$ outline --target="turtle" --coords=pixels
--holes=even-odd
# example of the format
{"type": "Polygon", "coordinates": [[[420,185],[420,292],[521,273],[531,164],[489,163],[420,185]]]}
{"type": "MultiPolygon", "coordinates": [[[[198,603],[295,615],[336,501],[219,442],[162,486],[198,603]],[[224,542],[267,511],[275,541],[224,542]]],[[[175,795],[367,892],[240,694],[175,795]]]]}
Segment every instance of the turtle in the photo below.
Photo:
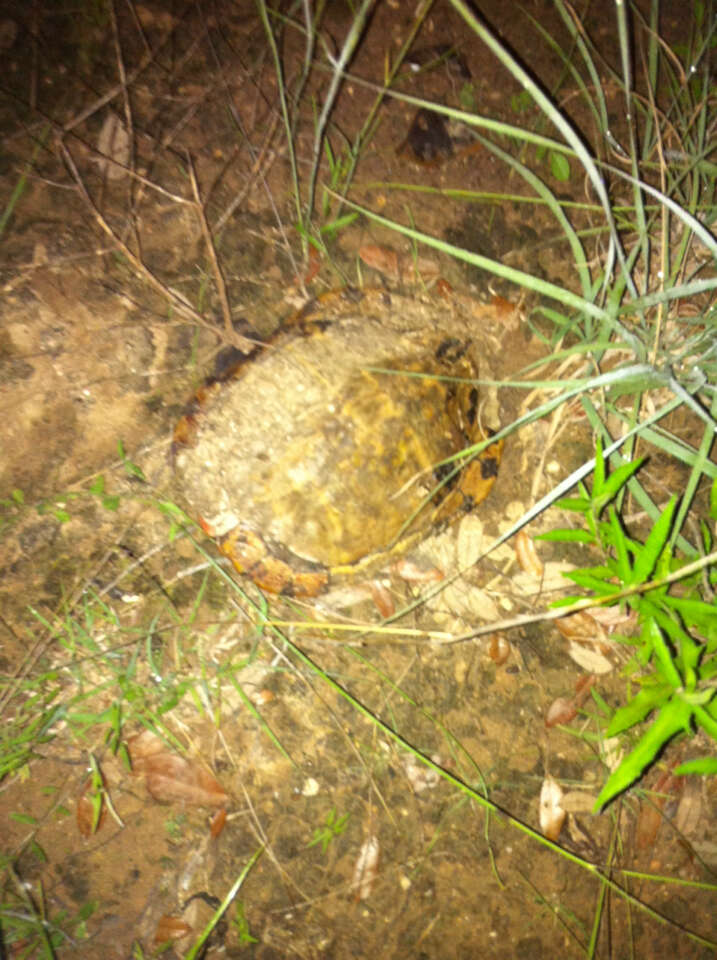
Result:
{"type": "Polygon", "coordinates": [[[481,423],[477,377],[489,342],[473,318],[457,305],[377,290],[344,289],[310,301],[285,324],[280,332],[202,389],[174,432],[175,472],[183,500],[238,571],[249,576],[262,590],[291,597],[315,597],[341,581],[366,577],[419,540],[477,505],[489,494],[497,475],[503,441],[490,442],[477,457],[464,451],[493,436],[481,423]]]}

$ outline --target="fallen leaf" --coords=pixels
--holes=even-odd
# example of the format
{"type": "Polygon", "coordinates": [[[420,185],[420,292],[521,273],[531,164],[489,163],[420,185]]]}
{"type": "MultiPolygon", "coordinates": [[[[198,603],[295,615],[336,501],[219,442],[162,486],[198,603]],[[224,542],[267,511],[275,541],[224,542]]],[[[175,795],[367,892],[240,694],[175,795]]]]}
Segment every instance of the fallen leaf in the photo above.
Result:
{"type": "Polygon", "coordinates": [[[641,804],[635,828],[635,844],[637,849],[644,850],[653,846],[663,819],[661,805],[655,805],[654,801],[648,802],[644,800],[641,804]]]}
{"type": "Polygon", "coordinates": [[[367,245],[360,248],[358,252],[359,257],[363,263],[372,268],[377,270],[392,279],[400,281],[399,257],[395,251],[387,247],[383,247],[378,245],[367,245]]]}
{"type": "Polygon", "coordinates": [[[198,806],[223,807],[229,800],[228,794],[209,771],[199,762],[171,752],[161,740],[149,731],[144,731],[127,742],[133,773],[143,777],[148,791],[153,798],[160,802],[170,803],[179,801],[198,806]]]}
{"type": "Polygon", "coordinates": [[[365,841],[360,850],[354,870],[351,889],[356,892],[356,900],[366,900],[371,895],[374,883],[377,876],[380,851],[379,843],[377,837],[371,836],[365,841]]]}
{"type": "Polygon", "coordinates": [[[165,742],[150,730],[144,729],[138,734],[132,737],[128,742],[128,748],[130,752],[131,762],[134,765],[151,756],[160,753],[167,752],[167,746],[165,742]]]}
{"type": "Polygon", "coordinates": [[[579,642],[575,642],[571,640],[568,646],[568,654],[572,660],[585,670],[591,674],[602,675],[609,673],[614,669],[613,663],[609,659],[596,649],[593,649],[579,642]]]}
{"type": "Polygon", "coordinates": [[[568,640],[595,646],[603,643],[608,650],[607,637],[605,630],[592,615],[583,610],[555,620],[556,629],[568,640]]]}
{"type": "Polygon", "coordinates": [[[308,253],[308,258],[309,262],[306,274],[304,278],[304,283],[307,285],[312,282],[319,272],[321,267],[321,263],[320,256],[316,248],[310,245],[308,253]]]}
{"type": "Polygon", "coordinates": [[[611,607],[596,607],[591,610],[590,615],[604,627],[610,635],[618,630],[622,633],[628,634],[632,633],[638,622],[638,614],[636,610],[622,611],[619,605],[611,607]]]}
{"type": "Polygon", "coordinates": [[[226,808],[221,808],[211,817],[210,824],[210,835],[214,840],[220,835],[224,828],[227,818],[227,812],[226,808]]]}
{"type": "Polygon", "coordinates": [[[559,697],[552,702],[546,714],[545,721],[546,728],[551,728],[560,724],[566,724],[570,722],[574,719],[578,712],[574,701],[559,697]]]}
{"type": "Polygon", "coordinates": [[[700,780],[694,776],[685,779],[684,787],[674,819],[674,825],[684,836],[689,836],[695,833],[704,815],[704,807],[700,780]]]}
{"type": "Polygon", "coordinates": [[[541,788],[539,803],[539,822],[542,833],[550,840],[555,842],[559,837],[566,815],[561,803],[563,794],[561,787],[552,776],[546,775],[541,788]]]}
{"type": "Polygon", "coordinates": [[[598,677],[592,673],[587,675],[579,677],[575,685],[575,694],[574,701],[577,708],[581,707],[589,695],[592,687],[597,681],[598,677]]]}
{"type": "Polygon", "coordinates": [[[192,927],[181,918],[168,915],[163,915],[159,920],[157,926],[154,939],[155,946],[158,946],[162,944],[179,940],[193,932],[192,927]]]}
{"type": "Polygon", "coordinates": [[[498,295],[492,295],[491,303],[496,320],[508,329],[513,329],[517,326],[519,319],[519,307],[512,302],[498,295]]]}
{"type": "Polygon", "coordinates": [[[512,648],[510,643],[502,633],[495,633],[490,635],[490,639],[488,645],[488,654],[491,660],[498,666],[503,665],[509,658],[512,648]]]}
{"type": "Polygon", "coordinates": [[[615,667],[608,655],[612,652],[613,644],[609,641],[605,628],[590,614],[585,611],[578,611],[555,621],[556,629],[569,641],[568,650],[569,656],[589,673],[600,675],[610,672],[615,667]]]}
{"type": "Polygon", "coordinates": [[[150,794],[159,802],[171,802],[180,801],[199,806],[223,806],[228,800],[228,795],[215,778],[198,763],[178,756],[168,754],[155,756],[148,761],[144,774],[146,786],[150,794]]]}
{"type": "Polygon", "coordinates": [[[427,258],[400,255],[390,248],[377,245],[366,245],[359,249],[358,254],[363,263],[372,268],[377,270],[390,280],[398,283],[405,282],[411,283],[429,279],[438,275],[439,271],[438,265],[433,261],[427,258]]]}
{"type": "Polygon", "coordinates": [[[522,570],[530,574],[537,580],[542,579],[544,572],[544,566],[537,552],[534,541],[527,533],[525,529],[521,529],[516,536],[515,545],[516,558],[522,570]]]}
{"type": "Polygon", "coordinates": [[[645,849],[652,846],[656,839],[659,828],[665,816],[663,811],[667,801],[680,795],[684,787],[685,778],[680,776],[674,776],[670,770],[665,770],[660,775],[651,790],[647,798],[642,802],[636,826],[636,845],[638,849],[645,849]]]}
{"type": "Polygon", "coordinates": [[[601,758],[610,772],[614,772],[622,761],[624,754],[619,736],[607,738],[602,740],[601,745],[601,758]]]}

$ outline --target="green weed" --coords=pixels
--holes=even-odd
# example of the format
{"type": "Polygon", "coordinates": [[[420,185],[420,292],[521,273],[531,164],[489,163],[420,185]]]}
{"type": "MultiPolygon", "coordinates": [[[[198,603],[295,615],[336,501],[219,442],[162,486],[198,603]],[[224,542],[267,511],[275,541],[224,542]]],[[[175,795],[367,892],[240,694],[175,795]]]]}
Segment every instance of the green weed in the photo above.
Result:
{"type": "Polygon", "coordinates": [[[241,946],[247,946],[253,943],[259,943],[258,939],[252,936],[250,932],[248,920],[245,914],[245,909],[243,901],[237,901],[235,906],[232,924],[238,939],[241,946]]]}
{"type": "MultiPolygon", "coordinates": [[[[644,542],[628,534],[614,504],[643,463],[641,459],[624,464],[608,475],[600,442],[597,445],[592,490],[579,483],[579,498],[562,499],[555,505],[582,517],[584,529],[557,529],[537,538],[560,542],[577,542],[600,551],[605,559],[600,565],[571,572],[565,575],[596,599],[605,598],[609,607],[621,601],[614,596],[627,594],[621,602],[636,612],[639,632],[636,637],[617,636],[617,640],[633,651],[624,673],[629,678],[627,702],[612,714],[604,732],[607,738],[630,731],[637,732],[638,742],[611,774],[597,798],[598,809],[636,782],[672,738],[681,734],[692,736],[701,729],[717,744],[717,615],[712,597],[717,580],[717,562],[709,527],[702,525],[705,560],[705,580],[695,573],[679,577],[686,562],[676,557],[670,540],[679,500],[674,495],[658,517],[644,542]],[[673,593],[678,583],[682,593],[673,593]]],[[[695,759],[677,768],[677,773],[717,773],[717,756],[695,759]]],[[[712,520],[717,520],[717,480],[712,487],[712,520]]],[[[556,605],[570,604],[570,597],[556,605]]]]}
{"type": "Polygon", "coordinates": [[[310,848],[320,843],[323,855],[327,852],[329,846],[334,839],[343,833],[349,820],[350,814],[346,814],[338,816],[335,808],[332,808],[328,814],[324,825],[315,829],[312,839],[307,846],[310,848]]]}

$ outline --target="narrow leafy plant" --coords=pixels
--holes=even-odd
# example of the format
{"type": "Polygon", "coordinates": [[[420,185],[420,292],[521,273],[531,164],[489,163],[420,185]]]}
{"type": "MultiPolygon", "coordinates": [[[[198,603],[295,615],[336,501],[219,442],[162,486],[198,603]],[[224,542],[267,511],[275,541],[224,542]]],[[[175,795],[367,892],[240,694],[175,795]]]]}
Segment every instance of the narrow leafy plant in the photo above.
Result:
{"type": "MultiPolygon", "coordinates": [[[[608,606],[623,602],[637,615],[638,629],[636,636],[615,638],[634,651],[624,671],[629,678],[630,693],[627,702],[612,714],[604,734],[609,738],[633,730],[639,741],[611,774],[597,798],[598,809],[636,782],[671,739],[680,734],[692,735],[701,730],[717,743],[717,615],[713,601],[703,597],[717,582],[717,569],[712,536],[706,524],[702,524],[703,560],[688,565],[674,554],[670,538],[679,500],[674,495],[661,512],[644,542],[628,534],[614,503],[644,461],[640,459],[625,463],[608,475],[601,445],[598,441],[591,492],[581,482],[578,497],[560,500],[556,505],[583,517],[584,529],[558,529],[542,535],[542,539],[561,542],[578,542],[602,551],[604,563],[565,574],[572,581],[608,606]],[[696,567],[707,573],[701,581],[696,567]],[[675,584],[681,585],[679,595],[674,592],[675,584]]],[[[676,773],[717,774],[717,755],[693,759],[676,768],[676,773]]],[[[717,520],[717,481],[711,495],[710,517],[717,520]]],[[[573,597],[558,602],[568,605],[577,599],[573,597]]]]}

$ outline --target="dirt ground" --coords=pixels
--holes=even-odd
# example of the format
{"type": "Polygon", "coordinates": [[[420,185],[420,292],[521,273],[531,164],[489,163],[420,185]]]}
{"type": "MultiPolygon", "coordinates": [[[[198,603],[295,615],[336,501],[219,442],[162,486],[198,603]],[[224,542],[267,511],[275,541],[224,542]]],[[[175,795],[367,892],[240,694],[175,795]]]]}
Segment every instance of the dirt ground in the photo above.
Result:
{"type": "MultiPolygon", "coordinates": [[[[543,582],[521,569],[511,542],[474,567],[472,559],[561,478],[593,455],[590,431],[577,410],[530,425],[508,440],[495,489],[473,515],[422,544],[418,561],[457,581],[379,634],[376,612],[362,607],[363,626],[305,601],[269,603],[245,581],[233,582],[210,541],[177,526],[170,449],[174,425],[232,337],[263,338],[310,297],[347,284],[416,291],[411,244],[362,217],[327,239],[331,260],[305,261],[298,234],[273,61],[255,3],[18,4],[0,19],[3,206],[19,193],[2,235],[0,326],[0,658],[3,723],[28,722],[49,689],[72,708],[57,711],[34,753],[0,782],[3,847],[2,956],[121,958],[158,956],[164,940],[183,957],[258,849],[262,852],[205,948],[207,957],[547,958],[585,955],[599,915],[595,957],[708,956],[712,951],[684,931],[717,938],[713,893],[696,885],[658,882],[642,874],[714,883],[717,853],[710,837],[717,796],[702,782],[671,792],[659,776],[683,756],[671,749],[643,784],[654,796],[632,794],[600,816],[591,809],[607,773],[592,699],[568,730],[544,724],[548,708],[589,672],[570,658],[567,640],[547,624],[459,643],[446,641],[498,619],[540,611],[565,589],[561,571],[586,559],[542,544],[543,582]],[[559,843],[573,858],[560,855],[522,827],[539,828],[539,797],[546,775],[556,779],[570,799],[559,843]],[[109,796],[97,832],[88,829],[88,779],[95,768],[109,796]],[[396,250],[404,267],[376,269],[359,259],[365,247],[396,250]],[[22,920],[32,907],[47,918],[45,946],[22,920]],[[131,108],[132,134],[126,144],[117,125],[131,108]],[[406,745],[426,756],[448,776],[418,762],[406,745]],[[165,742],[132,739],[151,726],[165,742]],[[618,886],[601,885],[589,863],[618,886]],[[669,823],[682,803],[681,830],[669,823]]],[[[462,143],[439,163],[419,163],[407,138],[416,108],[388,96],[380,103],[360,157],[351,196],[358,204],[555,283],[575,286],[561,231],[536,204],[470,204],[451,190],[519,192],[495,157],[462,143]]],[[[413,45],[419,52],[454,43],[461,55],[426,71],[405,70],[397,85],[403,92],[517,123],[525,122],[519,88],[446,3],[435,3],[413,45]]],[[[436,274],[480,305],[506,369],[516,376],[548,352],[545,322],[518,290],[432,251],[419,251],[436,298],[436,274]]],[[[330,131],[336,166],[370,112],[386,65],[413,28],[414,4],[377,2],[350,72],[340,92],[330,131]]],[[[535,0],[524,7],[490,1],[480,10],[549,90],[560,78],[562,64],[535,32],[536,21],[562,45],[569,41],[552,4],[535,0]]],[[[329,74],[318,68],[309,75],[294,139],[303,190],[312,164],[315,117],[329,74]]],[[[351,21],[351,4],[334,2],[322,20],[323,61],[339,47],[351,21]]],[[[295,89],[304,55],[304,36],[289,25],[281,49],[287,88],[295,89]]],[[[616,50],[602,4],[591,4],[582,21],[614,66],[616,50]]],[[[492,396],[505,423],[531,403],[526,389],[501,387],[492,396]]],[[[616,670],[597,676],[595,689],[610,706],[620,702],[625,686],[616,670]]],[[[327,222],[340,213],[325,186],[336,186],[325,158],[316,200],[327,222]]],[[[664,7],[664,28],[680,36],[680,4],[664,7]]],[[[414,599],[413,587],[391,581],[399,607],[414,599]]],[[[593,130],[563,85],[564,108],[593,130]]],[[[576,177],[552,188],[583,196],[576,177]]],[[[283,10],[296,25],[300,7],[283,10]]]]}

